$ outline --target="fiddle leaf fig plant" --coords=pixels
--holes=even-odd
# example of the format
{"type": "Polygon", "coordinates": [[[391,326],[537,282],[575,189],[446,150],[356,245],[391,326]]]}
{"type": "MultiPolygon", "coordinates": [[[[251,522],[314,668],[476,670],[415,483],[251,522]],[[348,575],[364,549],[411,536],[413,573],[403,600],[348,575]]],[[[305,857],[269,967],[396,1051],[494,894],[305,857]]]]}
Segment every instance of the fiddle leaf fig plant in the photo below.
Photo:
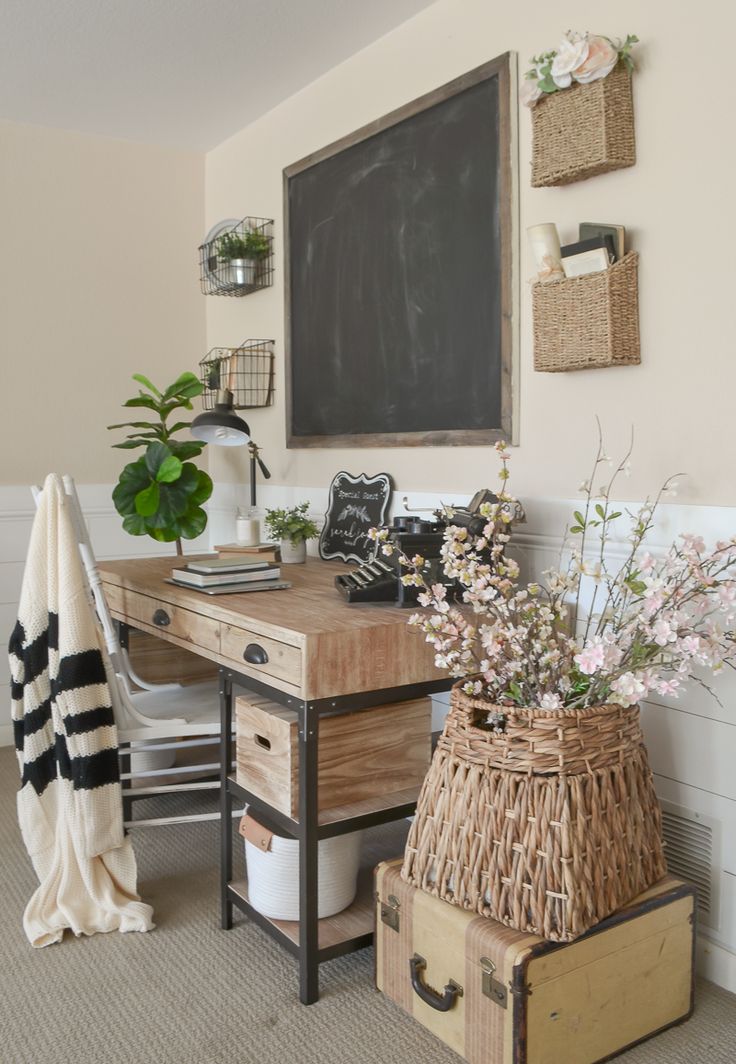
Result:
{"type": "Polygon", "coordinates": [[[203,392],[203,386],[194,374],[186,371],[162,392],[143,374],[134,374],[133,379],[143,386],[137,395],[125,401],[124,406],[149,410],[157,416],[157,420],[135,421],[108,426],[110,430],[131,428],[135,430],[113,446],[122,449],[146,448],[143,455],[124,467],[112,495],[117,512],[123,517],[123,527],[130,535],[147,535],[160,542],[175,542],[178,555],[182,553],[181,540],[197,538],[206,528],[207,515],[202,505],[212,494],[211,478],[190,460],[201,453],[205,445],[202,441],[173,439],[174,434],[188,428],[191,422],[178,421],[170,425],[167,421],[176,410],[193,408],[191,400],[203,392]]]}

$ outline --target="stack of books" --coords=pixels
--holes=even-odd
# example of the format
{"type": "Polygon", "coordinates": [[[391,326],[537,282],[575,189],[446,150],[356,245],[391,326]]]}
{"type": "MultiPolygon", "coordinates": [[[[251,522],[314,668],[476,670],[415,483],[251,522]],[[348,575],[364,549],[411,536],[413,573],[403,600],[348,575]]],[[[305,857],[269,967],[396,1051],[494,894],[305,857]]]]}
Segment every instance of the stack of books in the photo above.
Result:
{"type": "Polygon", "coordinates": [[[226,557],[219,557],[191,561],[183,567],[172,569],[171,578],[173,583],[204,590],[264,590],[279,586],[280,570],[279,566],[270,561],[261,559],[256,561],[226,557]]]}
{"type": "Polygon", "coordinates": [[[244,560],[277,562],[281,560],[278,543],[261,543],[253,545],[245,545],[234,543],[217,546],[213,549],[221,555],[240,556],[244,560]]]}

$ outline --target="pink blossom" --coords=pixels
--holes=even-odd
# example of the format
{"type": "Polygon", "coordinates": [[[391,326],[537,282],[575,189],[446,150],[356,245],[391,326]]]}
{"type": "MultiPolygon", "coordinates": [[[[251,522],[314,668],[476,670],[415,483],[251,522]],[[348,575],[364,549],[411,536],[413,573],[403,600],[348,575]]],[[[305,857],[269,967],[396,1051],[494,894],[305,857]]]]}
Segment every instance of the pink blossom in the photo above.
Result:
{"type": "Polygon", "coordinates": [[[617,643],[612,642],[605,646],[603,653],[603,668],[607,671],[613,671],[620,663],[623,656],[623,650],[617,643]]]}
{"type": "Polygon", "coordinates": [[[614,680],[611,686],[613,692],[619,696],[616,700],[625,706],[635,704],[643,694],[647,693],[647,687],[641,678],[632,672],[627,672],[614,680]]]}
{"type": "Polygon", "coordinates": [[[718,587],[718,596],[721,602],[725,606],[732,606],[736,601],[736,585],[723,583],[718,587]]]}
{"type": "Polygon", "coordinates": [[[656,621],[652,627],[655,642],[660,646],[665,647],[668,643],[676,641],[677,633],[672,628],[669,622],[666,618],[662,617],[656,621]]]}
{"type": "Polygon", "coordinates": [[[652,571],[656,564],[656,560],[647,550],[638,562],[639,569],[642,574],[646,574],[652,571]]]}
{"type": "Polygon", "coordinates": [[[582,673],[590,676],[603,667],[604,663],[604,647],[598,643],[594,643],[587,646],[578,654],[574,658],[575,662],[582,673]]]}
{"type": "Polygon", "coordinates": [[[697,655],[700,649],[700,638],[691,634],[680,641],[680,647],[687,655],[697,655]]]}
{"type": "Polygon", "coordinates": [[[540,703],[540,708],[547,710],[554,710],[562,708],[562,700],[559,694],[547,692],[543,694],[540,703]]]}

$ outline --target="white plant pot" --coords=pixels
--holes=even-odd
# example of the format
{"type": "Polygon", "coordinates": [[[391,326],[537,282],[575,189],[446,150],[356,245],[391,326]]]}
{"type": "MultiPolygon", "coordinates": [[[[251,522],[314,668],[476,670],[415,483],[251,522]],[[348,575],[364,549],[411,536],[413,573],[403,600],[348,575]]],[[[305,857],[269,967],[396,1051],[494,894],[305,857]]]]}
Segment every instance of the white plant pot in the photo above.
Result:
{"type": "Polygon", "coordinates": [[[302,563],[306,561],[306,542],[304,539],[295,545],[288,539],[282,539],[280,543],[281,556],[281,560],[283,564],[298,563],[302,563]]]}

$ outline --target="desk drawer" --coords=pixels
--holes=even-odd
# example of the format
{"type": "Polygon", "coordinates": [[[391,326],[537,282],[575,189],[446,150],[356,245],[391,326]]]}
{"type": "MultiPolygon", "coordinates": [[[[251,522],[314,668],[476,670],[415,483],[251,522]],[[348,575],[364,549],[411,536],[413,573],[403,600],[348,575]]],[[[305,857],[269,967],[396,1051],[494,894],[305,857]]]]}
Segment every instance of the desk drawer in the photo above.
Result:
{"type": "Polygon", "coordinates": [[[185,642],[210,654],[219,652],[220,644],[220,622],[174,605],[168,602],[110,585],[105,585],[105,592],[110,608],[126,617],[131,623],[139,622],[152,630],[158,631],[162,636],[185,642]]]}
{"type": "Polygon", "coordinates": [[[221,634],[221,653],[223,657],[229,659],[238,670],[254,676],[275,677],[297,687],[302,686],[302,652],[299,648],[245,629],[229,625],[223,623],[221,634]]]}

